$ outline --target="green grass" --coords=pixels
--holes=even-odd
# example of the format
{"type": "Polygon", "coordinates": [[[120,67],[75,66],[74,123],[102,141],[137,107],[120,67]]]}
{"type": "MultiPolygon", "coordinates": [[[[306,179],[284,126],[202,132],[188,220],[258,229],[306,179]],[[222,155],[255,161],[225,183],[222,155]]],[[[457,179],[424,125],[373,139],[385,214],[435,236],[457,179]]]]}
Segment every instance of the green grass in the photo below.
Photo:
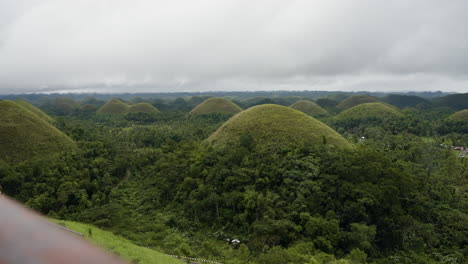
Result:
{"type": "Polygon", "coordinates": [[[209,98],[194,108],[190,113],[194,115],[201,115],[218,113],[221,114],[234,114],[238,113],[243,110],[239,106],[228,100],[224,98],[209,98]]]}
{"type": "Polygon", "coordinates": [[[337,108],[343,110],[348,109],[361,104],[366,103],[379,102],[381,101],[377,98],[372,96],[366,95],[357,95],[349,97],[341,102],[337,105],[337,108]]]}
{"type": "Polygon", "coordinates": [[[403,116],[401,112],[397,108],[383,103],[378,102],[376,103],[366,103],[360,104],[344,111],[339,114],[336,118],[337,120],[354,119],[352,120],[375,119],[394,119],[399,118],[403,116]]]}
{"type": "Polygon", "coordinates": [[[289,106],[292,108],[302,112],[308,115],[313,117],[328,116],[329,114],[327,111],[315,103],[311,101],[307,100],[300,100],[289,106]]]}
{"type": "Polygon", "coordinates": [[[321,122],[299,111],[287,107],[270,104],[266,104],[249,108],[237,114],[226,122],[214,133],[207,139],[207,142],[218,148],[227,149],[240,142],[241,138],[246,135],[252,138],[256,146],[268,149],[274,149],[280,146],[288,146],[300,144],[326,144],[331,147],[340,149],[353,148],[350,143],[334,130],[321,122]]]}
{"type": "Polygon", "coordinates": [[[0,159],[10,162],[20,162],[38,156],[45,156],[64,151],[70,151],[76,147],[75,143],[67,136],[47,122],[32,112],[20,105],[12,101],[5,100],[0,102],[0,159]]]}
{"type": "Polygon", "coordinates": [[[97,246],[111,251],[124,259],[133,263],[146,264],[182,264],[183,262],[152,249],[136,245],[130,241],[107,231],[102,230],[91,225],[71,221],[67,221],[52,219],[49,220],[72,230],[83,234],[85,239],[90,241],[97,246]]]}
{"type": "Polygon", "coordinates": [[[51,122],[55,120],[38,108],[27,102],[23,100],[16,100],[15,102],[30,111],[37,115],[44,120],[48,122],[51,122]]]}
{"type": "Polygon", "coordinates": [[[129,106],[125,103],[117,99],[113,99],[111,100],[98,109],[97,113],[104,114],[122,114],[127,113],[129,106]]]}
{"type": "Polygon", "coordinates": [[[156,113],[160,112],[157,108],[150,104],[149,103],[141,102],[142,103],[137,103],[133,105],[130,105],[128,109],[128,112],[133,113],[156,113]]]}
{"type": "Polygon", "coordinates": [[[460,111],[456,112],[449,117],[450,120],[457,121],[468,122],[468,109],[467,109],[460,111]]]}

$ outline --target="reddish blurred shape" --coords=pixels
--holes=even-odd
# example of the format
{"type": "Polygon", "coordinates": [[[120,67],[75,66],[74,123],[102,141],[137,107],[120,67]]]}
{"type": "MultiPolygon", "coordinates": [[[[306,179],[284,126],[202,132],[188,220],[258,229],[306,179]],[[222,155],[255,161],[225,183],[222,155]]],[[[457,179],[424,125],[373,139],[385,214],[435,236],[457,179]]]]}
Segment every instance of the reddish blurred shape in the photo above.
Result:
{"type": "Polygon", "coordinates": [[[3,195],[0,195],[0,264],[28,264],[32,263],[47,264],[60,264],[64,263],[69,264],[88,264],[92,263],[109,264],[123,264],[124,262],[117,258],[97,248],[78,236],[61,229],[51,224],[44,218],[3,195]]]}

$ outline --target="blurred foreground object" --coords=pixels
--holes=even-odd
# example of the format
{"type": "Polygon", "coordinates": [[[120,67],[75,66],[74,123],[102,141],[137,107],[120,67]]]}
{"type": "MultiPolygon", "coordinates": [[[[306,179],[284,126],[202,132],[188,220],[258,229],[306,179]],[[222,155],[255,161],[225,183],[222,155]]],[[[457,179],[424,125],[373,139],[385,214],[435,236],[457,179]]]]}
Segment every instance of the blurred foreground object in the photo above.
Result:
{"type": "Polygon", "coordinates": [[[124,262],[113,256],[90,244],[79,236],[61,229],[49,223],[46,219],[42,217],[18,203],[3,195],[0,195],[0,264],[31,264],[29,263],[52,264],[65,263],[69,264],[82,263],[123,264],[124,262]]]}

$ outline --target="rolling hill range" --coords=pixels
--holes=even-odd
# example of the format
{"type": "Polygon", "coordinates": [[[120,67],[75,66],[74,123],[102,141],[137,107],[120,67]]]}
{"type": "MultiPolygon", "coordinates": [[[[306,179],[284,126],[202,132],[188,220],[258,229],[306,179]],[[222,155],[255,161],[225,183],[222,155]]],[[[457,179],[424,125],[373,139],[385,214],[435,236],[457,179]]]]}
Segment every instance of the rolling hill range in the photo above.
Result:
{"type": "Polygon", "coordinates": [[[394,119],[402,117],[402,113],[396,108],[383,103],[363,103],[346,110],[340,113],[335,119],[342,120],[354,120],[375,119],[394,119]]]}
{"type": "Polygon", "coordinates": [[[347,98],[338,104],[337,107],[338,109],[345,110],[364,103],[380,102],[381,101],[377,98],[372,96],[366,95],[356,95],[347,98]]]}
{"type": "Polygon", "coordinates": [[[300,100],[289,106],[292,108],[302,112],[308,115],[313,117],[328,116],[329,114],[327,111],[315,103],[311,101],[307,100],[300,100]]]}
{"type": "Polygon", "coordinates": [[[114,98],[105,104],[97,110],[98,115],[99,114],[115,114],[138,113],[158,113],[160,112],[157,108],[152,105],[151,104],[142,102],[131,105],[121,101],[121,100],[114,98]]]}
{"type": "Polygon", "coordinates": [[[59,152],[71,150],[75,148],[75,143],[67,136],[40,117],[22,106],[12,101],[6,100],[0,102],[0,136],[0,159],[12,162],[18,162],[26,160],[36,156],[45,156],[59,152]]]}
{"type": "Polygon", "coordinates": [[[392,105],[400,108],[411,107],[415,106],[419,104],[429,104],[431,103],[427,100],[423,98],[417,96],[411,95],[405,95],[391,94],[383,98],[384,101],[392,105]]]}
{"type": "Polygon", "coordinates": [[[226,114],[235,114],[243,110],[242,109],[242,108],[230,101],[224,98],[209,98],[194,108],[190,113],[191,114],[196,115],[215,114],[213,113],[226,114]]]}
{"type": "Polygon", "coordinates": [[[267,104],[253,107],[243,111],[233,117],[226,122],[214,133],[206,141],[222,149],[230,148],[234,145],[238,145],[243,138],[247,137],[251,139],[258,149],[274,149],[283,146],[289,146],[297,144],[326,144],[334,148],[341,149],[351,148],[351,144],[339,134],[331,128],[319,121],[299,111],[287,107],[276,105],[267,104]]]}
{"type": "Polygon", "coordinates": [[[468,93],[465,93],[461,94],[454,94],[441,97],[433,99],[433,103],[437,106],[439,106],[448,107],[453,109],[458,110],[468,109],[468,93]]]}

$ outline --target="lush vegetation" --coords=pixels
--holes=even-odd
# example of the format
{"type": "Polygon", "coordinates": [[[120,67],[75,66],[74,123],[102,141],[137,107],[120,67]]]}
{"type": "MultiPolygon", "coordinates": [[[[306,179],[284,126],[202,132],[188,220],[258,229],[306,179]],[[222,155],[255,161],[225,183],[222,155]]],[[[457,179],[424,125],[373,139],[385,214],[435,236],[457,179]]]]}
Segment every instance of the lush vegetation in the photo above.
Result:
{"type": "Polygon", "coordinates": [[[232,115],[242,111],[242,108],[230,101],[224,98],[209,98],[194,108],[190,113],[194,115],[218,114],[230,114],[232,115]]]}
{"type": "Polygon", "coordinates": [[[84,238],[90,241],[97,246],[104,248],[111,251],[115,254],[132,263],[145,264],[181,264],[182,262],[157,251],[140,246],[138,246],[126,239],[119,236],[115,235],[108,231],[104,231],[91,225],[70,221],[50,219],[50,221],[82,234],[83,234],[84,238]]]}
{"type": "Polygon", "coordinates": [[[75,144],[70,138],[54,127],[42,118],[20,105],[12,101],[6,100],[0,102],[0,160],[15,162],[23,161],[38,156],[47,156],[56,154],[62,151],[69,151],[75,149],[75,144]]]}
{"type": "Polygon", "coordinates": [[[309,100],[298,100],[298,101],[291,105],[289,106],[292,108],[302,112],[313,117],[328,116],[329,114],[327,111],[315,103],[309,100]]]}
{"type": "MultiPolygon", "coordinates": [[[[104,103],[100,100],[88,98],[79,103],[91,106],[86,110],[75,110],[67,114],[49,107],[51,100],[36,99],[35,104],[56,118],[55,125],[77,143],[77,149],[60,155],[45,157],[40,155],[23,162],[0,161],[0,182],[2,192],[51,217],[87,223],[119,235],[139,246],[170,254],[204,258],[228,264],[243,263],[259,264],[376,263],[465,263],[468,256],[468,158],[464,158],[452,147],[468,145],[468,122],[449,118],[457,109],[438,105],[439,100],[428,98],[429,104],[417,104],[398,111],[399,118],[376,119],[372,116],[363,116],[357,121],[346,122],[332,117],[322,117],[319,121],[291,108],[274,105],[261,105],[250,108],[234,116],[224,114],[190,115],[188,111],[208,98],[202,96],[183,98],[152,97],[125,99],[134,103],[147,102],[160,109],[161,113],[130,113],[123,115],[100,115],[91,110],[104,103]],[[215,141],[227,141],[225,148],[216,147],[215,141]]],[[[294,96],[276,96],[248,102],[248,104],[260,104],[269,100],[290,105],[294,96]]],[[[328,109],[334,109],[343,94],[320,99],[317,103],[328,109]]],[[[143,262],[145,253],[138,253],[128,258],[143,262]]],[[[0,112],[3,117],[6,108],[2,105],[0,112]]],[[[90,226],[81,232],[88,235],[90,226]]],[[[29,132],[37,125],[28,125],[29,132]]],[[[17,139],[14,133],[7,137],[17,139]]],[[[91,227],[93,235],[99,232],[91,227]]]]}

